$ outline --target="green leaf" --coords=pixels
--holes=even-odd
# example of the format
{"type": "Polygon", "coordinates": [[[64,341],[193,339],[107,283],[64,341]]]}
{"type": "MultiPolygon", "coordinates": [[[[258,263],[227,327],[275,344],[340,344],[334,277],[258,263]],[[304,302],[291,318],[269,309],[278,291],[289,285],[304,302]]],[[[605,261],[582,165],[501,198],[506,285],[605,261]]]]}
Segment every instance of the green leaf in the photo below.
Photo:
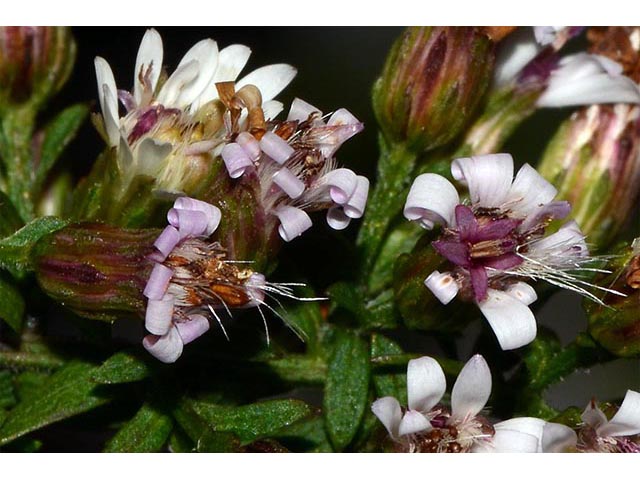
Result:
{"type": "Polygon", "coordinates": [[[11,412],[0,430],[0,445],[4,445],[21,436],[45,426],[90,410],[108,402],[110,398],[97,394],[94,390],[95,384],[90,380],[94,370],[94,365],[88,363],[76,361],[69,364],[54,374],[49,380],[42,384],[35,393],[17,405],[11,412]]]}
{"type": "Polygon", "coordinates": [[[179,427],[175,427],[172,432],[169,438],[168,447],[169,451],[173,453],[190,453],[195,451],[195,444],[187,434],[179,427]]]}
{"type": "Polygon", "coordinates": [[[22,226],[23,224],[19,214],[9,198],[4,192],[0,191],[0,219],[3,219],[0,222],[0,239],[12,234],[22,226]]]}
{"type": "Polygon", "coordinates": [[[87,117],[89,110],[87,106],[83,104],[77,104],[69,107],[61,112],[45,127],[43,139],[40,152],[40,158],[35,171],[35,182],[34,189],[38,192],[46,179],[48,174],[68,144],[75,136],[78,130],[87,117]]]}
{"type": "Polygon", "coordinates": [[[8,270],[15,276],[19,278],[23,276],[26,272],[32,270],[30,255],[31,250],[37,241],[44,236],[60,229],[67,225],[68,222],[56,217],[41,217],[34,220],[10,236],[0,240],[0,267],[8,270]]]}
{"type": "Polygon", "coordinates": [[[333,449],[327,436],[323,418],[319,415],[308,419],[301,420],[278,431],[274,437],[286,447],[293,451],[308,452],[315,452],[332,453],[333,449]]]}
{"type": "Polygon", "coordinates": [[[95,382],[102,384],[116,384],[140,381],[148,377],[152,369],[146,358],[140,357],[136,353],[123,351],[115,354],[108,359],[100,366],[95,369],[91,379],[95,382]]]}
{"type": "Polygon", "coordinates": [[[242,450],[241,443],[237,435],[232,432],[220,431],[214,431],[208,430],[198,441],[196,447],[196,451],[202,453],[234,453],[242,450]]]}
{"type": "Polygon", "coordinates": [[[326,365],[322,358],[305,355],[288,355],[284,357],[266,361],[266,365],[284,381],[295,383],[323,384],[326,374],[326,365]]]}
{"type": "Polygon", "coordinates": [[[13,407],[15,405],[16,401],[12,378],[12,374],[6,370],[2,370],[0,373],[0,409],[9,408],[13,407]]]}
{"type": "Polygon", "coordinates": [[[284,427],[308,416],[311,412],[310,408],[303,402],[298,400],[271,400],[237,407],[226,406],[199,401],[190,402],[193,409],[200,417],[206,420],[212,430],[232,432],[237,435],[244,445],[257,439],[273,433],[284,427]]]}
{"type": "Polygon", "coordinates": [[[15,332],[19,333],[21,331],[23,316],[24,318],[25,303],[18,289],[17,289],[0,275],[0,318],[6,322],[15,332]]]}
{"type": "Polygon", "coordinates": [[[131,420],[126,423],[105,446],[104,452],[133,452],[137,453],[152,452],[159,452],[166,443],[173,426],[172,418],[152,404],[145,403],[131,420]]]}
{"type": "MultiPolygon", "coordinates": [[[[406,373],[374,372],[373,380],[378,398],[379,397],[391,396],[397,398],[401,405],[407,405],[407,380],[406,373]]],[[[371,338],[371,355],[372,359],[385,355],[400,355],[404,353],[399,345],[393,341],[380,334],[374,333],[371,338]]]]}
{"type": "MultiPolygon", "coordinates": [[[[287,325],[295,331],[305,342],[307,347],[307,351],[311,354],[317,351],[319,334],[318,333],[320,327],[324,321],[320,310],[320,306],[319,302],[296,302],[287,306],[287,308],[279,308],[278,313],[287,325]]],[[[307,288],[302,291],[305,296],[314,297],[314,292],[307,288]]]]}
{"type": "Polygon", "coordinates": [[[369,351],[367,343],[360,338],[355,333],[337,330],[328,347],[328,353],[327,379],[325,387],[324,406],[326,427],[331,441],[335,449],[340,451],[347,447],[356,433],[368,405],[367,398],[370,374],[369,351]]]}

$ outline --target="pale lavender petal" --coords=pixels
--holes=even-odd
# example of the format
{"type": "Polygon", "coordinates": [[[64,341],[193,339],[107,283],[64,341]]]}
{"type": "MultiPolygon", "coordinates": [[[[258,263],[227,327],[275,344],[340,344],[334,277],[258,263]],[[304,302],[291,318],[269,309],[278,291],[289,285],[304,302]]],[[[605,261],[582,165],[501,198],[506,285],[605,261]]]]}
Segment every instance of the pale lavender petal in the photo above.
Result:
{"type": "Polygon", "coordinates": [[[299,98],[295,98],[292,103],[287,117],[287,121],[297,121],[301,122],[306,121],[311,114],[317,113],[318,117],[322,117],[323,113],[318,109],[312,105],[299,98]]]}
{"type": "Polygon", "coordinates": [[[460,158],[453,161],[451,167],[451,172],[454,179],[468,186],[472,205],[489,208],[502,206],[505,202],[513,180],[513,160],[510,154],[490,154],[466,158],[460,158]]]}
{"type": "Polygon", "coordinates": [[[345,168],[339,168],[329,172],[322,177],[321,182],[329,186],[329,195],[334,202],[340,205],[346,204],[354,193],[358,182],[356,174],[352,170],[345,168]]]}
{"type": "Polygon", "coordinates": [[[204,231],[204,235],[209,236],[217,229],[221,220],[221,212],[219,208],[206,202],[188,197],[179,197],[174,203],[174,208],[197,211],[204,213],[208,222],[206,230],[204,231]]]}
{"type": "Polygon", "coordinates": [[[442,369],[436,360],[427,356],[409,361],[407,369],[407,383],[408,403],[409,409],[423,412],[427,412],[433,408],[441,399],[446,389],[446,379],[442,369]]]}
{"type": "Polygon", "coordinates": [[[177,228],[182,238],[189,236],[204,236],[209,229],[210,223],[210,219],[208,215],[201,211],[172,208],[167,212],[167,218],[170,224],[177,228]]]}
{"type": "Polygon", "coordinates": [[[327,124],[326,130],[331,133],[323,137],[320,149],[323,156],[329,158],[334,156],[343,143],[364,129],[364,125],[346,109],[342,108],[333,113],[327,124]]]}
{"type": "Polygon", "coordinates": [[[193,102],[201,95],[205,88],[211,84],[218,64],[218,48],[216,42],[210,39],[205,39],[198,42],[189,49],[182,59],[178,66],[178,69],[182,66],[194,61],[198,63],[199,70],[197,76],[182,89],[178,98],[175,103],[179,108],[183,108],[189,105],[193,102]]]}
{"type": "Polygon", "coordinates": [[[425,286],[436,296],[440,302],[446,305],[456,296],[459,290],[459,286],[453,277],[449,272],[441,273],[436,270],[427,277],[424,282],[425,286]]]}
{"type": "Polygon", "coordinates": [[[294,149],[284,140],[276,134],[272,132],[266,132],[260,141],[260,146],[262,151],[279,164],[283,164],[294,153],[294,149]]]}
{"type": "Polygon", "coordinates": [[[244,86],[249,84],[258,87],[262,95],[263,102],[273,99],[277,95],[293,80],[297,72],[295,68],[286,64],[275,64],[259,68],[252,72],[237,82],[236,86],[236,90],[240,90],[244,86]]]}
{"type": "Polygon", "coordinates": [[[591,400],[581,415],[581,420],[586,424],[595,429],[597,429],[606,424],[608,420],[606,416],[598,406],[594,400],[591,400]]]}
{"type": "Polygon", "coordinates": [[[163,49],[162,40],[158,32],[154,29],[148,29],[145,33],[140,45],[137,56],[134,73],[133,91],[133,95],[136,105],[140,105],[143,91],[143,85],[140,79],[146,78],[150,82],[149,87],[152,93],[155,89],[162,69],[163,53],[163,49]],[[145,77],[148,71],[148,76],[145,77]]]}
{"type": "Polygon", "coordinates": [[[506,198],[506,204],[517,216],[524,217],[536,211],[554,199],[557,193],[557,189],[528,164],[524,164],[519,170],[506,198]]]}
{"type": "Polygon", "coordinates": [[[548,422],[544,424],[540,448],[541,452],[546,453],[562,453],[568,451],[574,451],[577,443],[577,435],[574,430],[567,426],[561,424],[548,422]]]}
{"type": "Polygon", "coordinates": [[[351,218],[360,218],[364,213],[368,197],[370,182],[365,176],[357,176],[357,182],[355,190],[344,207],[345,214],[351,218]]]}
{"type": "Polygon", "coordinates": [[[171,328],[167,334],[162,336],[148,335],[143,339],[143,346],[148,352],[159,360],[164,363],[173,363],[181,356],[183,349],[183,343],[178,332],[175,328],[171,328]]]}
{"type": "Polygon", "coordinates": [[[164,84],[161,89],[157,97],[157,101],[158,103],[167,107],[174,107],[178,106],[177,101],[186,85],[190,84],[198,75],[200,68],[200,66],[197,60],[191,60],[177,68],[174,72],[164,84]]]}
{"type": "Polygon", "coordinates": [[[295,199],[301,196],[305,189],[305,183],[302,181],[288,169],[283,167],[272,175],[273,182],[281,188],[291,199],[295,199]]]}
{"type": "Polygon", "coordinates": [[[326,216],[327,222],[329,226],[335,230],[342,230],[346,228],[349,224],[351,220],[351,217],[347,216],[342,207],[338,206],[335,206],[328,209],[326,216]]]}
{"type": "Polygon", "coordinates": [[[250,158],[242,147],[236,143],[228,143],[223,149],[221,155],[230,177],[233,178],[238,178],[243,175],[247,168],[253,167],[253,163],[250,158]]]}
{"type": "Polygon", "coordinates": [[[284,108],[284,104],[282,102],[274,100],[270,100],[262,103],[262,108],[265,120],[269,121],[275,118],[282,112],[284,108]]]}
{"type": "Polygon", "coordinates": [[[209,330],[210,326],[209,322],[206,317],[198,314],[189,315],[189,320],[184,322],[179,322],[175,325],[184,345],[188,344],[198,338],[209,330]]]}
{"type": "Polygon", "coordinates": [[[402,436],[431,430],[432,426],[430,422],[423,414],[418,411],[412,410],[408,410],[403,416],[398,429],[398,435],[402,436]]]}
{"type": "Polygon", "coordinates": [[[170,294],[165,294],[161,300],[148,300],[145,317],[145,328],[151,333],[157,335],[163,335],[167,333],[171,326],[173,317],[175,297],[170,294]]]}
{"type": "Polygon", "coordinates": [[[542,440],[544,427],[547,422],[541,419],[533,417],[518,417],[497,423],[493,426],[496,432],[504,430],[520,432],[530,435],[537,439],[538,444],[537,449],[538,453],[542,451],[542,440]]]}
{"type": "Polygon", "coordinates": [[[569,265],[574,263],[576,257],[583,257],[589,254],[583,234],[575,221],[569,221],[553,234],[531,243],[527,255],[533,258],[539,258],[544,260],[546,264],[557,265],[569,265]]]}
{"type": "Polygon", "coordinates": [[[169,224],[163,231],[156,240],[153,245],[157,248],[161,255],[160,257],[155,257],[160,261],[164,261],[166,258],[181,239],[180,235],[177,229],[169,224]]]}
{"type": "Polygon", "coordinates": [[[445,178],[439,175],[429,173],[418,176],[414,181],[407,197],[403,212],[406,219],[413,221],[418,220],[424,228],[431,229],[437,224],[451,225],[455,225],[455,208],[460,202],[458,193],[454,186],[445,178]]]}
{"type": "Polygon", "coordinates": [[[276,209],[275,214],[282,224],[277,228],[282,239],[288,242],[301,235],[301,234],[312,226],[312,221],[306,212],[298,208],[287,206],[281,206],[276,209]]]}
{"type": "Polygon", "coordinates": [[[543,47],[536,40],[533,29],[529,28],[519,28],[507,37],[500,45],[496,59],[494,71],[494,83],[498,86],[502,86],[514,80],[527,64],[536,57],[543,47]]]}
{"type": "Polygon", "coordinates": [[[144,296],[151,300],[161,300],[164,296],[167,290],[172,274],[172,270],[158,262],[153,268],[148,281],[143,292],[144,296]]]}
{"type": "Polygon", "coordinates": [[[531,311],[526,305],[505,292],[492,289],[488,289],[487,295],[487,299],[477,304],[481,311],[491,326],[497,338],[500,345],[503,350],[511,350],[526,345],[535,339],[537,328],[535,318],[531,311]]]}
{"type": "Polygon", "coordinates": [[[244,151],[247,155],[252,161],[257,161],[260,157],[262,153],[260,146],[260,143],[254,136],[247,132],[241,132],[236,139],[236,143],[241,146],[244,151]]]}
{"type": "Polygon", "coordinates": [[[537,296],[536,292],[534,288],[528,284],[524,282],[518,282],[507,288],[506,293],[510,295],[525,305],[529,305],[537,300],[537,296]]]}
{"type": "Polygon", "coordinates": [[[504,428],[502,429],[497,429],[493,437],[487,442],[478,442],[471,451],[474,453],[536,453],[538,450],[538,438],[520,431],[504,428]]]}
{"type": "Polygon", "coordinates": [[[402,417],[401,407],[396,399],[392,397],[384,397],[374,401],[371,407],[372,412],[381,422],[385,427],[392,438],[398,438],[398,430],[402,417]]]}
{"type": "Polygon", "coordinates": [[[469,419],[475,417],[484,407],[490,396],[492,384],[491,373],[485,360],[481,355],[476,354],[467,362],[459,374],[453,387],[451,396],[452,418],[459,420],[469,419]]]}
{"type": "Polygon", "coordinates": [[[553,201],[542,206],[532,210],[527,216],[520,226],[520,231],[525,232],[530,229],[535,228],[540,223],[545,222],[550,219],[562,219],[568,216],[571,210],[571,205],[565,201],[553,201]]]}
{"type": "Polygon", "coordinates": [[[640,393],[631,390],[627,390],[624,400],[617,412],[609,422],[597,429],[597,433],[601,436],[628,436],[640,434],[640,393]]]}
{"type": "Polygon", "coordinates": [[[328,126],[349,125],[358,125],[362,123],[359,120],[345,108],[340,108],[334,112],[330,118],[327,123],[328,126]]]}

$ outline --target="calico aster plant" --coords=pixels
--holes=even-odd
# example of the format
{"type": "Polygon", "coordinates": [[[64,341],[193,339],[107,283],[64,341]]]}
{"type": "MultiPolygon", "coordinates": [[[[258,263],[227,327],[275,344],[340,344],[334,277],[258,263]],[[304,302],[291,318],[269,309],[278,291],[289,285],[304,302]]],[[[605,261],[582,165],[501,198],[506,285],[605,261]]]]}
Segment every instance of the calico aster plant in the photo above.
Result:
{"type": "MultiPolygon", "coordinates": [[[[639,27],[585,29],[581,27],[409,27],[395,41],[373,90],[371,113],[354,97],[369,92],[375,76],[356,69],[334,78],[331,69],[300,68],[299,76],[317,85],[305,92],[287,90],[299,70],[285,62],[249,69],[251,49],[239,43],[223,47],[225,32],[208,31],[174,63],[172,29],[135,31],[132,83],[121,85],[120,60],[111,53],[72,70],[77,45],[69,28],[0,28],[0,451],[100,450],[116,452],[614,452],[639,453],[640,413],[636,383],[606,392],[600,405],[589,397],[604,386],[587,385],[571,394],[588,409],[566,408],[554,395],[576,371],[599,365],[623,379],[628,366],[637,367],[640,260],[632,211],[639,193],[639,27]],[[65,81],[85,82],[94,71],[98,86],[92,121],[105,144],[72,143],[90,109],[84,103],[51,112],[76,90],[65,81]],[[555,107],[564,119],[553,136],[524,122],[535,112],[555,107]],[[588,327],[581,333],[580,312],[562,303],[575,294],[583,295],[588,327]],[[363,132],[379,132],[379,161],[371,162],[363,132]],[[544,311],[560,301],[562,325],[549,323],[544,311]],[[345,94],[342,109],[325,104],[328,93],[345,94]],[[533,152],[548,142],[540,163],[533,152]],[[93,163],[86,154],[103,148],[93,163]]],[[[363,66],[361,59],[333,62],[350,50],[323,52],[325,41],[304,52],[315,68],[326,64],[363,66]]],[[[287,51],[257,51],[252,60],[288,61],[287,51]]],[[[79,51],[102,55],[101,46],[89,47],[80,29],[79,51]]],[[[313,33],[297,30],[294,46],[313,33]]]]}

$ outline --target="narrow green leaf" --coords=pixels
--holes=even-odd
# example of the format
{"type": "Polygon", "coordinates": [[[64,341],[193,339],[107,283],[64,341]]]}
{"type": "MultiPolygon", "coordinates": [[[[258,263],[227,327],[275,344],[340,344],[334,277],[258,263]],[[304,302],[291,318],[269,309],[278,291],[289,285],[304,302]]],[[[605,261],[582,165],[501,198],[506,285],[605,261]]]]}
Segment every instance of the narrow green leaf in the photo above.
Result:
{"type": "MultiPolygon", "coordinates": [[[[277,309],[280,315],[286,324],[296,332],[305,342],[307,347],[307,351],[312,354],[317,350],[319,336],[317,332],[324,321],[320,310],[320,306],[319,302],[297,302],[289,305],[285,308],[277,309]]],[[[315,296],[312,290],[307,288],[301,292],[311,298],[315,296]]]]}
{"type": "Polygon", "coordinates": [[[312,411],[304,402],[297,400],[272,400],[236,407],[225,406],[198,401],[192,401],[191,405],[197,414],[208,422],[209,426],[215,431],[228,431],[237,434],[243,444],[249,443],[257,439],[268,435],[309,415],[312,411]]]}
{"type": "MultiPolygon", "coordinates": [[[[391,396],[397,398],[401,405],[407,405],[407,382],[406,373],[391,373],[387,371],[379,372],[374,371],[373,380],[376,389],[377,397],[391,396]]],[[[372,335],[371,340],[371,359],[384,355],[400,355],[404,353],[398,344],[382,335],[377,333],[372,335]]]]}
{"type": "Polygon", "coordinates": [[[148,377],[152,368],[146,358],[139,356],[134,352],[127,352],[123,351],[115,354],[108,359],[101,365],[95,369],[92,378],[93,382],[104,384],[116,384],[140,381],[148,377]]]}
{"type": "Polygon", "coordinates": [[[232,453],[241,451],[242,449],[240,440],[237,435],[232,432],[220,431],[214,431],[208,430],[198,441],[196,447],[196,451],[202,453],[232,453]]]}
{"type": "Polygon", "coordinates": [[[95,383],[91,380],[94,368],[91,364],[76,361],[69,364],[57,372],[46,382],[40,385],[36,393],[20,403],[11,412],[0,430],[0,445],[3,445],[25,434],[45,426],[90,410],[108,402],[109,398],[98,394],[94,392],[95,383]]]}
{"type": "Polygon", "coordinates": [[[195,443],[191,439],[182,429],[178,427],[174,427],[169,438],[168,447],[169,451],[173,453],[190,453],[195,451],[195,443]]]}
{"type": "Polygon", "coordinates": [[[323,384],[326,374],[326,365],[322,358],[305,355],[289,355],[284,357],[266,361],[265,363],[283,380],[290,382],[314,384],[323,384]]]}
{"type": "Polygon", "coordinates": [[[0,373],[0,409],[9,408],[15,406],[16,400],[12,378],[12,374],[6,370],[2,370],[0,373]]]}
{"type": "Polygon", "coordinates": [[[22,226],[23,224],[19,214],[9,198],[4,192],[0,191],[0,219],[3,219],[0,222],[0,238],[3,238],[12,234],[22,226]]]}
{"type": "Polygon", "coordinates": [[[274,437],[286,447],[293,451],[302,452],[317,452],[332,453],[333,449],[328,439],[325,428],[322,416],[316,416],[295,423],[280,430],[274,437]]]}
{"type": "Polygon", "coordinates": [[[25,303],[18,289],[17,289],[0,275],[0,319],[4,320],[15,332],[19,333],[21,330],[25,307],[25,303]]]}
{"type": "Polygon", "coordinates": [[[137,453],[152,452],[159,452],[165,444],[171,432],[173,424],[172,418],[153,405],[145,403],[131,420],[126,423],[105,446],[104,452],[133,452],[137,453]]]}
{"type": "Polygon", "coordinates": [[[68,144],[75,136],[78,130],[87,117],[89,110],[87,106],[83,104],[77,104],[69,107],[61,112],[45,127],[43,140],[41,146],[40,157],[35,174],[35,190],[38,191],[46,179],[48,174],[68,144]]]}
{"type": "Polygon", "coordinates": [[[324,401],[325,420],[328,433],[334,448],[339,451],[345,449],[350,443],[357,431],[365,411],[368,407],[367,400],[370,372],[368,344],[352,332],[337,331],[328,348],[329,354],[324,401]]]}
{"type": "Polygon", "coordinates": [[[34,220],[10,236],[0,240],[0,268],[4,268],[8,270],[16,277],[21,277],[27,271],[32,270],[30,255],[31,250],[37,241],[45,235],[61,229],[69,223],[57,217],[41,217],[34,220]]]}

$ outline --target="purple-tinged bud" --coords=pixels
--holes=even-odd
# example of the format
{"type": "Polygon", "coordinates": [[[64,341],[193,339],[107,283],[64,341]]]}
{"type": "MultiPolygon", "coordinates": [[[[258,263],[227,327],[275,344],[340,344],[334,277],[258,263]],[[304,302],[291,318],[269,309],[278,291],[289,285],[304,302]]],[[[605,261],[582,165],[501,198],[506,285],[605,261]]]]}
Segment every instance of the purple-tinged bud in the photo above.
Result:
{"type": "Polygon", "coordinates": [[[475,112],[492,78],[495,53],[495,43],[481,27],[412,27],[407,29],[396,42],[389,54],[382,75],[374,86],[374,109],[383,133],[390,143],[406,143],[412,151],[418,153],[447,144],[461,132],[475,112]]]}
{"type": "Polygon", "coordinates": [[[36,108],[60,90],[70,75],[75,60],[76,45],[69,28],[65,27],[0,27],[0,106],[32,103],[36,108]]]}
{"type": "Polygon", "coordinates": [[[572,206],[572,215],[586,236],[588,243],[597,249],[605,248],[624,227],[637,200],[640,192],[640,107],[636,105],[619,104],[615,105],[596,105],[577,111],[563,123],[547,147],[538,171],[558,189],[558,198],[569,202],[572,206]]]}
{"type": "Polygon", "coordinates": [[[623,357],[629,357],[640,356],[640,242],[637,238],[632,245],[625,245],[619,248],[606,267],[610,274],[601,274],[593,281],[599,286],[622,293],[624,296],[608,293],[601,299],[603,304],[585,301],[585,306],[589,324],[588,331],[591,336],[606,349],[615,355],[623,357]]]}

